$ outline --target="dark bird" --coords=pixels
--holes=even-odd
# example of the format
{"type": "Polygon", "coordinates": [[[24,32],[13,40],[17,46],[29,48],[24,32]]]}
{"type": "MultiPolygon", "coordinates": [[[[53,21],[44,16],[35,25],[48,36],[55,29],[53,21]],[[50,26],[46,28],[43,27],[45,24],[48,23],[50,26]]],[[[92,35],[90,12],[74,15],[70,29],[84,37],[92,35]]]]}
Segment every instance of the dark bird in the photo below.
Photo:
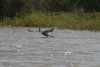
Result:
{"type": "MultiPolygon", "coordinates": [[[[40,30],[36,32],[41,32],[42,35],[43,33],[43,35],[48,37],[48,36],[52,37],[54,36],[48,35],[49,32],[53,32],[54,28],[52,28],[49,30],[41,31],[41,29],[42,28],[38,27],[39,29],[40,30]]],[[[32,31],[28,29],[26,29],[30,32],[35,32],[33,31],[32,31]]]]}

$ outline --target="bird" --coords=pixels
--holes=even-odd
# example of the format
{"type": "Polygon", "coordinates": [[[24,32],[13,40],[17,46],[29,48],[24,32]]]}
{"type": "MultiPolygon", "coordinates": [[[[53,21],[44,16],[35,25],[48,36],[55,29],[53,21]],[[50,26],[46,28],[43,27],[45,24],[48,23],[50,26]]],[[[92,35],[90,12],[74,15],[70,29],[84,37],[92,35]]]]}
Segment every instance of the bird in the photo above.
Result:
{"type": "MultiPolygon", "coordinates": [[[[41,32],[41,34],[44,34],[42,35],[49,37],[47,36],[53,37],[55,36],[48,35],[49,32],[53,32],[54,28],[52,28],[49,30],[41,31],[41,29],[38,25],[39,31],[36,32],[41,32]]],[[[35,32],[33,31],[32,31],[28,29],[26,29],[30,32],[35,32]]]]}

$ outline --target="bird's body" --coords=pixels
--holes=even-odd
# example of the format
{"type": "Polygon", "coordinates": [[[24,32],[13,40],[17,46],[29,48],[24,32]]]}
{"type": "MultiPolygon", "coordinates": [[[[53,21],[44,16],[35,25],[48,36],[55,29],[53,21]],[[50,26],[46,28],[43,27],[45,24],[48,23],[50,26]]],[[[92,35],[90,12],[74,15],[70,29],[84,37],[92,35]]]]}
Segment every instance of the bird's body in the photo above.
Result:
{"type": "Polygon", "coordinates": [[[43,34],[43,35],[48,37],[48,32],[44,31],[42,31],[41,34],[43,34]]]}

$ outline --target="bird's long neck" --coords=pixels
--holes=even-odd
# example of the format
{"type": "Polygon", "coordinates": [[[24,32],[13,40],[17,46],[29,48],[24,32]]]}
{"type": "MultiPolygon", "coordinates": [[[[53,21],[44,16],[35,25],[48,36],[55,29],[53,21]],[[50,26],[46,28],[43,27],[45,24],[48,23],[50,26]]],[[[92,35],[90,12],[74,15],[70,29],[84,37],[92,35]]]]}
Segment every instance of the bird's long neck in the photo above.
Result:
{"type": "Polygon", "coordinates": [[[39,27],[39,32],[41,32],[41,28],[39,26],[38,29],[39,27]]]}

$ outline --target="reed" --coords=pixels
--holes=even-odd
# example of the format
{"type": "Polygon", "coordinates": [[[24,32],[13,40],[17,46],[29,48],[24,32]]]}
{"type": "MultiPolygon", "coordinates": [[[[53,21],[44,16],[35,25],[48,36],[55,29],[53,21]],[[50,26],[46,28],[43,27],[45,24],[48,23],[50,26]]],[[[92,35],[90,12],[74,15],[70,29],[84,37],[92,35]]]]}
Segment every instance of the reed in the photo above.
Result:
{"type": "Polygon", "coordinates": [[[23,26],[30,27],[28,26],[35,27],[39,26],[44,27],[58,27],[70,29],[85,30],[100,30],[100,13],[97,12],[93,13],[73,13],[67,12],[69,13],[59,12],[52,12],[54,13],[46,12],[32,12],[34,13],[26,14],[26,15],[19,18],[17,17],[12,18],[14,19],[7,18],[9,17],[2,19],[4,20],[0,21],[0,25],[6,25],[19,26],[23,26]]]}

